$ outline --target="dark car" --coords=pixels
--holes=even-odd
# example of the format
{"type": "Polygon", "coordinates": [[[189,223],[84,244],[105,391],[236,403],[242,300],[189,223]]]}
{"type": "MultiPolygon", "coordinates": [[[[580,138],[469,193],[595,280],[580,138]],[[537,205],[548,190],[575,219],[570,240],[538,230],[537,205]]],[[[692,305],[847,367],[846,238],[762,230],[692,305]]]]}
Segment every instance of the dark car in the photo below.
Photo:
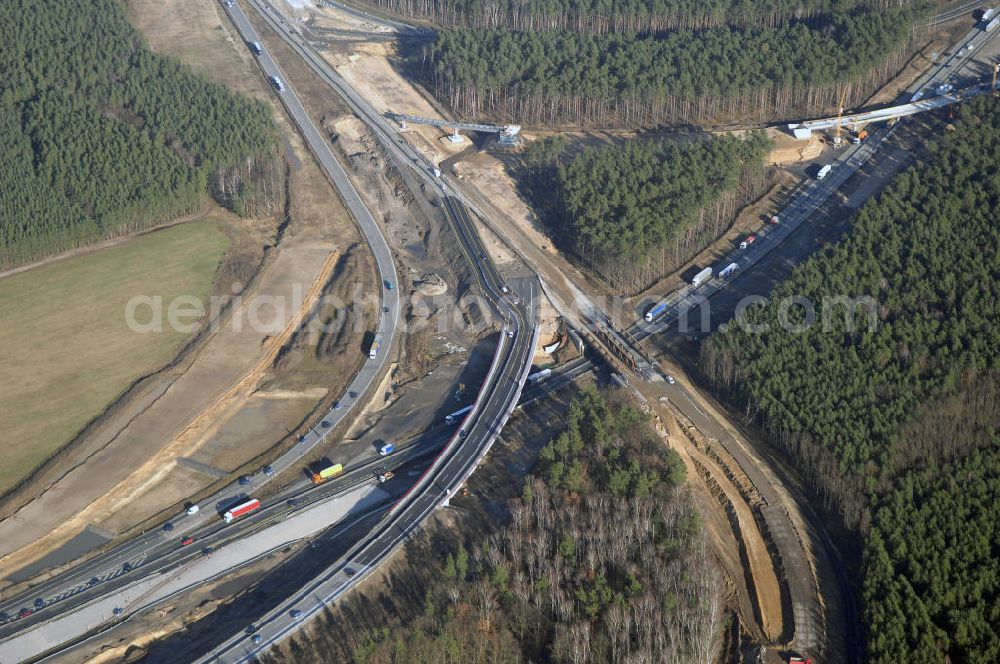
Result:
{"type": "Polygon", "coordinates": [[[254,633],[258,630],[257,629],[255,625],[251,624],[245,628],[245,633],[249,635],[254,633]]]}
{"type": "Polygon", "coordinates": [[[119,616],[123,614],[125,610],[121,607],[114,607],[113,610],[113,615],[115,616],[119,616]]]}
{"type": "Polygon", "coordinates": [[[46,604],[44,599],[40,598],[36,598],[34,602],[34,606],[36,610],[43,608],[46,604]]]}
{"type": "Polygon", "coordinates": [[[123,572],[127,573],[131,571],[133,567],[131,563],[127,562],[123,564],[122,568],[123,572]]]}
{"type": "Polygon", "coordinates": [[[240,486],[245,486],[249,484],[251,480],[249,476],[244,475],[239,478],[238,482],[240,486]]]}
{"type": "Polygon", "coordinates": [[[262,468],[262,472],[267,476],[272,476],[276,473],[275,472],[272,466],[268,465],[267,465],[262,468]]]}
{"type": "Polygon", "coordinates": [[[172,524],[168,522],[163,525],[162,530],[165,532],[171,532],[174,528],[172,524]]]}
{"type": "Polygon", "coordinates": [[[356,574],[356,570],[354,568],[348,567],[344,569],[346,576],[353,576],[356,574]]]}
{"type": "Polygon", "coordinates": [[[328,428],[332,425],[331,424],[328,420],[324,420],[321,422],[321,426],[324,428],[328,428]]]}
{"type": "Polygon", "coordinates": [[[304,615],[302,611],[297,609],[294,609],[289,612],[290,617],[296,620],[300,620],[304,615]]]}
{"type": "Polygon", "coordinates": [[[8,621],[11,617],[5,612],[0,611],[0,623],[4,623],[8,621]]]}
{"type": "Polygon", "coordinates": [[[350,391],[349,394],[350,398],[352,398],[353,399],[358,397],[358,393],[355,391],[350,391]]]}
{"type": "Polygon", "coordinates": [[[97,585],[100,581],[100,579],[99,578],[95,576],[90,579],[88,583],[91,586],[97,585]]]}
{"type": "Polygon", "coordinates": [[[341,409],[341,405],[338,400],[338,402],[333,403],[333,407],[336,411],[337,410],[341,409]]]}
{"type": "Polygon", "coordinates": [[[291,499],[287,501],[287,505],[294,507],[294,506],[298,506],[300,503],[300,501],[296,499],[291,499]]]}
{"type": "Polygon", "coordinates": [[[251,640],[254,645],[258,645],[262,642],[262,638],[260,634],[254,634],[251,639],[251,640]]]}

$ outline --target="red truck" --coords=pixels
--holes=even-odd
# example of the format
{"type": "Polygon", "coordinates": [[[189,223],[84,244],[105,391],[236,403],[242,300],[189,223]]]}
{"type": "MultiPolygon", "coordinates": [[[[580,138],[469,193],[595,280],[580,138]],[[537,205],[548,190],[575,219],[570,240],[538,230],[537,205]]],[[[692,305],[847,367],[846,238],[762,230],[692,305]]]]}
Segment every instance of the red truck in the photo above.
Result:
{"type": "Polygon", "coordinates": [[[232,507],[223,514],[223,517],[226,523],[230,523],[236,519],[244,516],[255,511],[261,507],[261,502],[257,499],[252,499],[232,507]]]}
{"type": "Polygon", "coordinates": [[[740,244],[740,249],[743,250],[747,249],[750,245],[754,243],[756,239],[754,235],[750,235],[743,240],[740,244]]]}

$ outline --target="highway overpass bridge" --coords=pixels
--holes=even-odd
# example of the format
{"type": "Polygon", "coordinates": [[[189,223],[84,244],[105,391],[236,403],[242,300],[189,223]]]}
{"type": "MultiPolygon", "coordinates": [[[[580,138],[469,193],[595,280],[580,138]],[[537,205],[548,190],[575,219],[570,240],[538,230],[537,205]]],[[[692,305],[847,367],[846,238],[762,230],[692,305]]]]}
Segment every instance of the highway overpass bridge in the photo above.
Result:
{"type": "Polygon", "coordinates": [[[884,122],[943,108],[990,91],[990,86],[977,86],[971,89],[946,94],[928,99],[924,99],[897,106],[837,117],[812,120],[790,124],[788,128],[796,138],[805,139],[809,138],[813,132],[840,127],[855,130],[876,122],[884,122]]]}
{"type": "Polygon", "coordinates": [[[814,131],[821,131],[841,127],[853,130],[857,130],[869,124],[889,121],[949,106],[990,91],[990,86],[986,85],[960,91],[947,93],[928,99],[922,99],[901,105],[859,113],[789,124],[788,128],[797,139],[808,139],[814,131]]]}
{"type": "MultiPolygon", "coordinates": [[[[844,127],[855,130],[869,124],[884,122],[942,108],[994,90],[997,85],[997,74],[1000,64],[992,63],[992,80],[988,83],[979,82],[962,90],[956,90],[959,74],[1000,31],[988,32],[980,25],[971,30],[952,48],[951,53],[918,79],[905,93],[905,103],[874,110],[788,124],[787,128],[798,139],[808,139],[813,132],[844,127]]],[[[982,3],[977,4],[969,3],[958,9],[968,12],[970,6],[981,7],[982,3]]]]}

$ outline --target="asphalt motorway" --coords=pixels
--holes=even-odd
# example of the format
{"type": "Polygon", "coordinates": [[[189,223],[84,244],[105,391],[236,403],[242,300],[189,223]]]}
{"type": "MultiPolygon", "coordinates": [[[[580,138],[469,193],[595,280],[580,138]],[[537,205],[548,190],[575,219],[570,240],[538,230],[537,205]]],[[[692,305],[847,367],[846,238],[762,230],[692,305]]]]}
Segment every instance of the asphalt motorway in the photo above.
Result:
{"type": "Polygon", "coordinates": [[[321,77],[338,90],[375,132],[398,164],[415,168],[441,196],[466,258],[473,267],[479,286],[503,319],[497,350],[490,370],[472,410],[425,474],[416,482],[370,534],[317,578],[257,622],[255,635],[235,634],[197,661],[230,662],[244,661],[285,638],[368,575],[412,534],[439,505],[446,504],[489,450],[518,401],[529,371],[537,338],[536,313],[537,279],[521,278],[508,282],[500,275],[481,242],[467,208],[435,176],[433,168],[398,135],[393,127],[303,44],[300,37],[288,25],[284,18],[265,3],[251,1],[268,23],[298,51],[321,77]]]}
{"type": "MultiPolygon", "coordinates": [[[[351,382],[344,397],[311,429],[302,437],[297,445],[270,464],[277,475],[300,464],[302,459],[311,449],[325,440],[330,432],[344,419],[385,369],[391,356],[390,348],[399,324],[400,306],[397,275],[391,251],[378,225],[293,91],[286,85],[284,90],[276,93],[299,128],[324,172],[336,187],[343,201],[356,221],[372,251],[382,284],[380,289],[383,308],[374,334],[383,340],[377,356],[366,360],[351,382]]],[[[230,485],[201,503],[196,515],[178,514],[169,520],[176,528],[168,534],[157,528],[132,539],[76,569],[31,591],[32,603],[36,597],[45,602],[39,611],[49,612],[51,606],[78,592],[81,582],[94,578],[111,579],[127,565],[136,570],[165,544],[177,542],[181,536],[218,517],[214,514],[221,506],[223,511],[234,495],[251,495],[270,481],[271,476],[258,473],[250,477],[247,485],[230,485]]],[[[226,9],[247,43],[259,41],[259,36],[236,4],[226,9]]],[[[264,75],[285,80],[281,70],[266,51],[257,57],[264,75]]],[[[5,602],[0,608],[14,618],[23,606],[23,597],[17,597],[15,602],[5,602]]]]}
{"type": "Polygon", "coordinates": [[[412,534],[437,507],[445,504],[471,474],[492,445],[515,406],[527,376],[537,338],[537,326],[533,325],[538,283],[533,279],[519,279],[511,282],[510,290],[520,304],[514,307],[509,329],[514,335],[502,334],[493,368],[473,410],[460,426],[459,430],[428,470],[371,533],[322,574],[256,622],[253,636],[243,632],[232,635],[195,663],[233,663],[251,661],[256,654],[264,651],[293,634],[300,626],[326,609],[378,567],[412,534]]]}
{"type": "MultiPolygon", "coordinates": [[[[144,560],[148,554],[149,546],[156,547],[163,543],[163,536],[157,531],[152,531],[150,534],[149,541],[143,542],[141,539],[130,542],[117,551],[113,557],[117,560],[124,558],[126,562],[130,559],[134,559],[138,561],[144,560]]],[[[281,462],[285,461],[285,468],[295,464],[297,460],[315,444],[322,440],[324,431],[317,425],[307,436],[303,446],[292,451],[289,455],[294,455],[294,459],[287,459],[284,457],[273,465],[279,472],[282,468],[281,462]]],[[[345,201],[356,214],[356,206],[364,207],[356,193],[347,181],[346,176],[340,168],[338,163],[333,159],[331,153],[329,164],[324,164],[324,167],[333,180],[337,180],[338,176],[342,179],[343,183],[349,188],[349,195],[344,195],[345,201]],[[353,193],[354,203],[357,205],[351,205],[351,193],[353,193]]],[[[315,128],[305,114],[297,98],[287,88],[281,95],[283,100],[290,112],[295,116],[296,114],[307,121],[308,127],[312,127],[312,131],[315,132],[315,128]]],[[[261,65],[265,73],[274,72],[269,74],[281,77],[280,72],[275,64],[265,54],[261,56],[261,65]]],[[[370,376],[367,382],[356,380],[352,385],[351,391],[361,395],[370,384],[372,379],[370,376]],[[362,389],[358,390],[353,389],[355,386],[365,385],[362,389]]],[[[331,426],[344,417],[347,411],[347,408],[338,410],[331,410],[327,419],[331,422],[331,426]]],[[[388,266],[392,268],[391,254],[388,249],[383,240],[381,241],[385,249],[383,258],[388,262],[388,266]]],[[[254,479],[254,486],[246,488],[251,489],[259,486],[266,482],[266,478],[258,477],[254,479]]],[[[396,301],[394,306],[390,306],[393,313],[393,318],[398,318],[398,301],[396,301]]],[[[380,240],[381,236],[370,214],[366,216],[368,217],[380,240]]],[[[410,158],[418,165],[422,160],[419,155],[410,158]]],[[[391,281],[394,285],[396,281],[394,268],[392,272],[392,276],[391,281]]],[[[84,571],[83,575],[90,579],[90,571],[84,571]]],[[[382,267],[381,262],[378,257],[378,251],[376,251],[376,258],[380,264],[380,272],[382,267]]],[[[362,220],[365,215],[363,214],[359,217],[359,223],[364,225],[362,220]]],[[[428,176],[427,170],[418,168],[418,170],[423,170],[423,175],[428,176]]],[[[373,363],[368,361],[365,368],[370,368],[373,363]]],[[[177,521],[183,522],[186,517],[180,516],[177,521]]],[[[384,321],[380,323],[380,335],[384,325],[384,321]]],[[[170,536],[171,545],[175,545],[174,538],[170,536]]],[[[252,27],[247,23],[246,27],[252,32],[252,27]]],[[[308,133],[307,128],[303,126],[303,133],[308,133]]],[[[382,352],[380,355],[384,358],[388,353],[382,352]]],[[[395,290],[385,293],[395,295],[395,290]]],[[[365,372],[363,371],[358,378],[361,378],[365,372]]],[[[372,371],[372,377],[378,371],[372,371]]],[[[249,41],[256,41],[256,39],[250,38],[249,41]]],[[[317,155],[321,162],[324,160],[317,155]]],[[[299,117],[296,117],[296,121],[299,122],[299,117]]],[[[433,178],[433,173],[428,174],[433,178]]],[[[338,182],[338,188],[342,187],[338,182]]],[[[308,141],[312,145],[313,141],[308,141]]],[[[363,211],[367,214],[367,209],[363,211]]],[[[383,351],[386,349],[384,345],[383,351]]]]}
{"type": "MultiPolygon", "coordinates": [[[[278,495],[264,501],[261,509],[228,525],[217,517],[179,535],[177,526],[155,544],[144,550],[144,556],[140,561],[133,558],[128,572],[122,564],[109,573],[103,572],[111,562],[103,560],[73,571],[72,578],[62,577],[57,582],[58,587],[75,584],[58,599],[58,612],[42,611],[0,627],[0,643],[18,632],[78,608],[99,597],[115,592],[144,578],[169,571],[212,552],[229,542],[264,529],[274,522],[279,521],[318,502],[346,494],[365,484],[378,484],[377,476],[390,469],[397,474],[419,462],[433,457],[441,447],[432,440],[425,443],[401,446],[390,456],[372,458],[317,486],[307,482],[293,483],[278,495]],[[181,538],[191,536],[194,540],[191,546],[181,545],[181,538]]],[[[32,607],[33,598],[40,594],[34,591],[23,596],[19,606],[32,607]]]]}
{"type": "MultiPolygon", "coordinates": [[[[666,305],[665,312],[651,322],[644,321],[643,316],[656,302],[642,301],[636,311],[637,322],[628,331],[639,340],[660,333],[676,322],[684,326],[693,322],[688,319],[690,312],[701,311],[700,304],[744,274],[797,229],[867,161],[871,158],[881,145],[893,133],[893,127],[881,125],[871,128],[869,138],[860,144],[847,146],[831,164],[832,169],[824,179],[806,182],[795,192],[787,206],[777,213],[779,224],[765,226],[753,234],[754,242],[744,249],[736,248],[714,265],[714,276],[697,286],[689,285],[669,294],[656,303],[666,305]],[[731,264],[738,267],[730,276],[723,278],[719,273],[731,264]]],[[[953,49],[952,55],[919,78],[904,94],[906,101],[950,78],[961,76],[964,70],[978,66],[976,57],[1000,32],[986,33],[974,27],[953,49]]],[[[696,328],[705,327],[695,320],[696,328]]]]}
{"type": "MultiPolygon", "coordinates": [[[[249,478],[247,485],[230,487],[205,503],[196,515],[179,515],[172,520],[175,525],[170,533],[157,529],[129,542],[40,588],[31,589],[31,597],[50,591],[54,596],[46,599],[46,605],[74,600],[61,605],[59,612],[81,605],[119,585],[127,585],[190,555],[175,553],[180,537],[194,533],[202,540],[214,537],[219,527],[207,508],[211,503],[219,512],[233,502],[233,496],[246,496],[266,483],[270,477],[260,474],[249,478]],[[206,528],[213,534],[207,535],[199,529],[207,519],[213,519],[206,528]],[[130,573],[128,580],[118,578],[130,573]]],[[[335,185],[372,246],[381,275],[385,278],[382,293],[389,315],[382,316],[376,334],[390,340],[399,318],[399,301],[395,284],[397,279],[390,251],[377,225],[290,87],[276,84],[275,80],[286,81],[277,65],[265,51],[258,55],[258,61],[321,165],[335,185]]],[[[534,334],[534,318],[527,318],[517,296],[504,297],[509,289],[488,259],[468,216],[460,204],[449,204],[448,208],[470,262],[475,266],[481,285],[497,306],[507,323],[494,364],[497,368],[507,345],[525,352],[529,363],[534,334]]],[[[271,465],[277,474],[294,465],[340,421],[377,376],[388,355],[388,344],[383,344],[377,358],[367,362],[350,386],[346,405],[336,404],[321,422],[300,439],[300,444],[271,465]]],[[[514,381],[515,391],[503,394],[499,402],[487,397],[484,412],[471,421],[477,427],[481,417],[493,416],[498,408],[508,414],[514,408],[521,384],[514,381]]],[[[248,43],[259,41],[259,37],[239,7],[226,5],[232,20],[248,43]]],[[[60,614],[48,611],[13,626],[12,632],[60,614]]],[[[423,176],[433,178],[433,169],[415,157],[412,163],[423,165],[423,176]]],[[[534,286],[530,279],[526,299],[533,304],[534,286]]],[[[514,367],[515,375],[521,375],[521,352],[514,367]]],[[[246,519],[237,530],[250,528],[255,519],[246,519]]],[[[463,428],[461,439],[471,435],[463,428]]],[[[232,539],[233,530],[229,530],[224,537],[232,539]]],[[[471,441],[463,449],[475,449],[471,441]]],[[[528,364],[524,364],[523,375],[527,373],[528,364]]],[[[501,381],[506,372],[498,372],[501,381]]],[[[512,367],[505,362],[503,369],[512,367]]]]}

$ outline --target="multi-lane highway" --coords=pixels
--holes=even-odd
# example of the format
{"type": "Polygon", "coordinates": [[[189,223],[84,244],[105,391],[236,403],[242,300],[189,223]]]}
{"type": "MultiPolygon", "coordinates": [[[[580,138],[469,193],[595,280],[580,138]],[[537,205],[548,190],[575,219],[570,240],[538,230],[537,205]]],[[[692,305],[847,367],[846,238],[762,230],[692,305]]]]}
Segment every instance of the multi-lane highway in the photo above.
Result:
{"type": "MultiPolygon", "coordinates": [[[[642,316],[653,307],[653,302],[642,302],[636,312],[637,322],[629,331],[639,340],[661,332],[678,321],[698,327],[701,320],[687,320],[688,315],[697,316],[700,312],[702,303],[743,275],[755,264],[776,248],[797,229],[822,205],[865,163],[869,160],[893,132],[895,127],[870,125],[869,138],[860,144],[848,145],[830,164],[832,168],[826,178],[807,182],[799,188],[785,208],[776,214],[779,223],[765,226],[753,233],[754,242],[745,248],[735,248],[714,264],[714,276],[697,286],[689,285],[669,294],[657,302],[666,306],[650,324],[642,316]],[[736,265],[737,269],[727,277],[719,274],[729,265],[736,265]]],[[[996,40],[997,33],[986,33],[975,27],[952,48],[952,54],[923,75],[902,94],[907,101],[927,92],[942,82],[962,76],[965,70],[976,66],[977,56],[996,40]]]]}
{"type": "Polygon", "coordinates": [[[409,537],[437,507],[445,503],[471,474],[492,445],[513,409],[526,378],[537,337],[537,329],[532,318],[535,305],[535,284],[533,279],[512,281],[510,288],[522,304],[513,309],[514,315],[509,328],[514,336],[500,335],[500,350],[474,409],[460,426],[459,430],[428,470],[369,535],[312,582],[255,622],[255,632],[252,636],[242,632],[234,634],[198,660],[197,664],[210,662],[231,663],[251,661],[253,656],[291,635],[301,624],[321,612],[373,571],[409,537]]]}
{"type": "MultiPolygon", "coordinates": [[[[14,620],[24,607],[48,615],[62,602],[79,592],[82,582],[92,579],[111,579],[127,570],[140,570],[144,562],[165,546],[173,545],[185,534],[194,531],[215,518],[219,507],[225,508],[234,495],[251,494],[269,482],[272,477],[299,465],[312,448],[325,441],[330,432],[347,416],[388,365],[400,317],[398,279],[391,251],[377,223],[291,88],[287,86],[277,94],[299,128],[324,172],[334,185],[360,229],[374,256],[381,283],[382,311],[374,334],[383,340],[376,358],[367,359],[350,383],[344,396],[301,438],[299,443],[271,463],[274,475],[258,473],[250,477],[248,484],[227,486],[200,504],[203,509],[192,515],[182,513],[169,520],[176,528],[170,532],[154,530],[139,536],[63,576],[31,591],[31,603],[24,605],[25,596],[1,603],[0,610],[14,620]]],[[[258,55],[259,65],[266,76],[284,80],[284,75],[268,53],[258,55]]],[[[248,42],[259,40],[242,11],[232,15],[248,42]]]]}
{"type": "MultiPolygon", "coordinates": [[[[170,520],[170,530],[152,530],[54,579],[5,605],[7,614],[16,618],[23,607],[37,611],[32,615],[9,623],[0,638],[85,604],[94,598],[192,555],[175,553],[182,537],[212,538],[219,529],[216,515],[238,497],[259,490],[273,476],[301,463],[302,457],[323,440],[346,415],[379,374],[388,358],[390,343],[384,342],[375,359],[368,360],[349,386],[347,393],[291,450],[271,464],[274,473],[253,475],[243,485],[234,485],[203,501],[197,514],[180,514],[170,520]],[[33,598],[42,600],[37,606],[33,598]]],[[[492,417],[498,409],[509,414],[517,399],[523,381],[510,381],[507,369],[513,370],[515,377],[527,373],[535,331],[533,314],[527,314],[534,301],[534,284],[522,298],[514,296],[487,256],[461,203],[445,200],[469,262],[474,266],[482,288],[494,303],[505,324],[494,363],[496,377],[516,387],[500,394],[498,402],[488,382],[480,397],[485,406],[482,414],[473,412],[470,422],[477,425],[481,417],[492,417]],[[507,345],[519,351],[511,358],[507,345]]],[[[257,55],[259,64],[320,164],[360,226],[373,251],[382,281],[383,311],[375,334],[386,340],[392,340],[400,316],[396,273],[391,254],[379,227],[307,113],[276,62],[265,51],[257,55]]],[[[248,44],[260,39],[238,5],[225,4],[230,17],[248,44]]],[[[414,152],[403,154],[400,145],[394,145],[394,157],[418,168],[446,196],[446,190],[433,180],[433,169],[414,152]]],[[[251,527],[257,517],[227,531],[227,539],[251,527]]],[[[471,437],[466,449],[475,449],[470,433],[463,430],[461,438],[471,437]]],[[[368,119],[381,119],[370,107],[365,109],[368,119]]]]}
{"type": "Polygon", "coordinates": [[[928,23],[932,26],[937,26],[965,16],[969,16],[974,12],[988,8],[995,5],[995,0],[971,0],[942,11],[933,17],[928,23]]]}
{"type": "MultiPolygon", "coordinates": [[[[427,461],[439,451],[441,445],[433,437],[418,444],[401,445],[391,456],[371,458],[346,469],[344,473],[316,487],[304,478],[287,486],[278,494],[265,499],[261,510],[227,525],[214,511],[209,520],[196,527],[184,526],[181,520],[170,523],[171,532],[159,531],[164,537],[151,538],[139,552],[134,550],[125,563],[118,564],[122,552],[113,551],[25,594],[15,606],[33,608],[33,598],[43,597],[54,588],[69,588],[50,600],[52,610],[38,612],[0,627],[0,661],[8,661],[7,639],[14,635],[90,604],[96,599],[122,590],[144,579],[168,572],[212,552],[229,543],[265,529],[319,503],[346,495],[365,485],[379,485],[378,476],[392,469],[398,476],[402,470],[427,461]],[[194,539],[190,546],[180,543],[187,537],[194,539]]],[[[147,603],[119,607],[130,612],[148,607],[147,603]]],[[[235,494],[225,505],[240,500],[240,494],[235,494]]]]}
{"type": "MultiPolygon", "coordinates": [[[[476,269],[477,278],[505,322],[491,370],[472,412],[424,476],[379,525],[343,559],[263,621],[258,644],[239,634],[229,639],[210,655],[220,661],[237,661],[289,635],[304,619],[341,595],[382,561],[440,504],[462,484],[491,445],[515,404],[526,377],[537,335],[533,312],[538,282],[532,279],[506,282],[496,270],[480,242],[467,208],[423,156],[397,135],[395,127],[348,86],[265,2],[249,0],[273,27],[347,101],[376,134],[397,164],[411,167],[441,196],[467,258],[476,269]]],[[[229,530],[218,525],[214,512],[239,492],[258,490],[270,478],[258,473],[248,486],[232,486],[202,503],[203,511],[171,519],[174,531],[153,530],[32,591],[31,595],[43,599],[43,611],[8,628],[17,629],[48,619],[46,611],[85,604],[105,588],[130,582],[126,575],[143,575],[183,564],[205,548],[261,528],[284,513],[288,503],[267,506],[258,518],[234,524],[229,530]],[[179,537],[189,533],[197,533],[198,547],[178,548],[179,537]]],[[[257,57],[264,74],[286,82],[279,96],[372,247],[383,283],[382,293],[388,313],[381,317],[376,332],[384,341],[377,358],[367,361],[348,389],[348,396],[303,437],[302,442],[271,465],[277,473],[301,463],[301,458],[339,422],[382,371],[399,317],[397,279],[390,251],[376,223],[278,67],[266,51],[257,57]]],[[[780,215],[780,223],[761,232],[758,243],[732,257],[743,273],[789,234],[869,157],[890,130],[879,130],[867,143],[847,149],[827,179],[806,187],[780,215]]],[[[227,9],[234,24],[249,43],[260,39],[237,4],[227,9]]],[[[708,297],[726,284],[712,279],[700,293],[688,288],[675,295],[674,310],[688,297],[708,297]]],[[[371,475],[361,480],[358,468],[316,494],[325,497],[343,490],[348,482],[371,481],[371,475]]],[[[29,598],[25,596],[2,607],[13,616],[29,598]]],[[[943,62],[916,87],[939,79],[946,67],[943,62]]],[[[583,359],[571,367],[575,376],[589,368],[583,359]]],[[[660,330],[666,321],[659,321],[656,328],[636,330],[640,337],[660,330]]]]}
{"type": "MultiPolygon", "coordinates": [[[[336,187],[342,199],[356,221],[372,251],[381,281],[382,312],[375,332],[383,341],[376,357],[366,360],[349,385],[344,397],[300,439],[300,443],[270,464],[276,475],[300,464],[302,459],[315,446],[325,441],[330,431],[353,410],[354,406],[384,370],[391,356],[390,348],[396,333],[400,312],[397,275],[391,252],[379,226],[363,202],[302,106],[294,91],[287,88],[278,94],[289,113],[300,128],[321,167],[336,187]]],[[[29,608],[43,614],[51,612],[50,606],[57,604],[78,593],[82,583],[94,579],[111,579],[127,570],[136,569],[165,546],[174,545],[184,534],[194,531],[207,521],[216,518],[215,512],[219,505],[237,493],[251,493],[269,482],[271,476],[260,473],[251,477],[248,485],[227,487],[201,503],[205,509],[194,515],[180,514],[171,519],[176,529],[168,533],[158,530],[146,533],[72,571],[69,578],[63,577],[31,591],[32,601],[25,607],[23,597],[0,605],[2,611],[12,618],[18,616],[22,608],[29,608]]],[[[284,78],[278,66],[266,52],[258,56],[261,68],[268,77],[284,78]]],[[[250,25],[246,22],[248,40],[257,41],[250,25]]]]}
{"type": "MultiPolygon", "coordinates": [[[[255,635],[234,634],[199,661],[237,662],[245,660],[292,634],[299,625],[328,606],[371,572],[413,533],[434,509],[445,502],[462,485],[492,445],[518,401],[531,364],[538,332],[535,320],[537,285],[535,278],[506,280],[500,275],[484,247],[465,206],[437,179],[432,165],[396,135],[394,128],[309,49],[268,4],[251,1],[272,28],[305,58],[316,72],[341,94],[384,144],[393,160],[402,168],[413,168],[442,198],[445,210],[459,238],[461,250],[474,269],[479,287],[494,306],[503,322],[493,363],[472,410],[431,466],[373,531],[314,581],[257,621],[255,635]]],[[[243,13],[236,6],[231,14],[243,13]]]]}

